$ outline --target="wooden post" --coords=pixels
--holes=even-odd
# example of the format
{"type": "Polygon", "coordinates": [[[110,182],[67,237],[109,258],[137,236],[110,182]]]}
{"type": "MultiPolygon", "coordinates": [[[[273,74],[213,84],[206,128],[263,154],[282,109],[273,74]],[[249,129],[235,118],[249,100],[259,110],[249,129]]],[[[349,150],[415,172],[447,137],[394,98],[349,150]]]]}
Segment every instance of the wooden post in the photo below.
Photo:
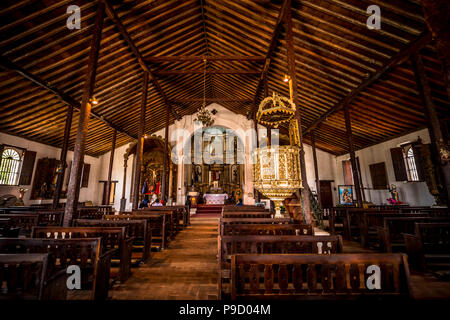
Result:
{"type": "Polygon", "coordinates": [[[120,204],[120,212],[121,212],[125,211],[126,207],[126,197],[125,199],[126,193],[126,187],[127,169],[128,155],[125,154],[124,157],[124,166],[123,183],[122,196],[120,204]]]}
{"type": "Polygon", "coordinates": [[[138,138],[136,148],[136,158],[134,170],[133,196],[132,199],[132,206],[133,210],[138,209],[139,203],[140,188],[141,186],[140,182],[141,174],[141,169],[143,157],[144,134],[145,124],[145,119],[147,99],[148,85],[148,73],[144,71],[143,85],[142,89],[140,113],[138,133],[138,138]]]}
{"type": "Polygon", "coordinates": [[[432,99],[431,89],[427,78],[424,65],[420,54],[416,54],[412,56],[411,62],[416,78],[418,90],[424,105],[424,112],[427,120],[432,149],[431,155],[433,164],[436,168],[436,170],[444,189],[441,194],[446,195],[447,199],[442,199],[448,206],[450,197],[449,190],[450,192],[450,164],[440,160],[440,149],[448,149],[448,147],[441,129],[438,115],[432,99]]]}
{"type": "MultiPolygon", "coordinates": [[[[257,107],[255,106],[253,106],[253,110],[255,110],[253,117],[254,116],[253,122],[254,120],[254,126],[256,138],[256,145],[254,150],[256,151],[260,144],[259,141],[258,126],[256,114],[257,114],[257,107]]],[[[255,188],[254,189],[254,197],[256,202],[260,202],[260,200],[261,196],[259,191],[255,188]]]]}
{"type": "Polygon", "coordinates": [[[82,100],[79,117],[77,134],[74,149],[74,154],[73,158],[70,178],[68,188],[67,199],[63,223],[63,226],[69,227],[73,216],[76,212],[78,203],[80,187],[80,183],[83,166],[86,140],[91,109],[91,100],[95,85],[95,80],[103,25],[104,19],[105,7],[103,2],[98,1],[95,22],[91,44],[87,73],[83,91],[83,95],[82,100]]]}
{"type": "Polygon", "coordinates": [[[114,130],[113,132],[113,136],[111,150],[109,165],[108,171],[108,175],[106,189],[105,193],[106,193],[105,197],[106,201],[106,205],[109,205],[109,201],[111,192],[111,183],[112,173],[114,158],[115,148],[117,136],[117,130],[114,130]]]}
{"type": "Polygon", "coordinates": [[[169,107],[167,107],[166,115],[165,134],[165,146],[163,162],[163,172],[162,181],[161,192],[162,196],[161,197],[164,202],[165,205],[166,203],[166,186],[167,180],[166,176],[168,171],[168,157],[169,157],[168,153],[168,149],[169,129],[169,122],[170,118],[169,107]]]}
{"type": "Polygon", "coordinates": [[[318,167],[316,150],[315,139],[315,134],[313,130],[311,133],[311,141],[313,154],[314,168],[316,184],[317,198],[319,205],[322,206],[321,202],[320,185],[319,172],[318,167]]]}
{"type": "Polygon", "coordinates": [[[346,130],[347,130],[348,145],[350,156],[352,171],[354,184],[355,188],[356,200],[359,207],[362,207],[362,199],[360,183],[359,175],[356,160],[353,142],[353,139],[351,125],[351,121],[349,111],[349,106],[345,104],[344,110],[346,130]]]}
{"type": "Polygon", "coordinates": [[[61,171],[57,179],[56,188],[53,199],[53,206],[52,204],[53,209],[57,209],[59,204],[61,193],[65,172],[67,165],[66,161],[69,142],[71,128],[73,115],[73,105],[68,105],[66,120],[64,133],[64,137],[63,144],[60,156],[61,165],[62,165],[61,171]]]}
{"type": "Polygon", "coordinates": [[[309,191],[306,172],[306,168],[303,144],[300,109],[298,101],[296,76],[295,57],[293,38],[292,9],[292,5],[291,0],[288,0],[286,4],[286,15],[285,13],[286,29],[287,57],[288,71],[292,82],[293,94],[293,101],[296,106],[296,110],[295,115],[298,125],[300,148],[300,156],[301,176],[303,187],[300,192],[301,192],[303,214],[304,222],[311,225],[312,221],[310,206],[309,191]]]}

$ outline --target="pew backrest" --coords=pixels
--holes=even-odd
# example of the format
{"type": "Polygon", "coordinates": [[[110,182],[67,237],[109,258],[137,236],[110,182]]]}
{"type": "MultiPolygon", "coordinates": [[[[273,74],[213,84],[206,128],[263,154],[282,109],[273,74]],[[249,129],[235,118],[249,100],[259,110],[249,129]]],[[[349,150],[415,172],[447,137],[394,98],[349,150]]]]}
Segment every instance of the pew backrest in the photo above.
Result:
{"type": "Polygon", "coordinates": [[[329,255],[301,254],[280,255],[276,254],[250,255],[238,255],[232,256],[231,271],[231,296],[233,300],[241,298],[266,299],[309,299],[313,297],[317,299],[343,299],[356,298],[362,296],[375,296],[379,297],[388,296],[409,296],[410,288],[410,280],[409,269],[406,255],[402,254],[333,254],[329,255]]]}
{"type": "Polygon", "coordinates": [[[226,225],[221,229],[222,233],[220,235],[224,236],[233,235],[314,235],[314,229],[312,225],[300,224],[232,224],[230,225],[226,225]]]}
{"type": "Polygon", "coordinates": [[[222,215],[223,218],[273,218],[272,214],[268,211],[232,211],[230,212],[223,212],[222,215]]]}

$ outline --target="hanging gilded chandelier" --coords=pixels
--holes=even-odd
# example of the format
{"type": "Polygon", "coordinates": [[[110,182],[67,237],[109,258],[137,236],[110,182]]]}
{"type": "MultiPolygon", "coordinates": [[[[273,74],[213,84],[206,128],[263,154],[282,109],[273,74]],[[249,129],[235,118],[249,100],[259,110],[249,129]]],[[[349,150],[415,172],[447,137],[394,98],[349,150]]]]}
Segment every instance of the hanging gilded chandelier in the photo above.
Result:
{"type": "Polygon", "coordinates": [[[204,72],[203,83],[204,87],[203,94],[203,101],[202,105],[203,106],[198,109],[197,116],[194,120],[195,121],[201,122],[205,127],[209,127],[213,125],[214,124],[214,120],[211,115],[210,111],[206,109],[206,64],[207,60],[205,58],[204,61],[204,72]]]}

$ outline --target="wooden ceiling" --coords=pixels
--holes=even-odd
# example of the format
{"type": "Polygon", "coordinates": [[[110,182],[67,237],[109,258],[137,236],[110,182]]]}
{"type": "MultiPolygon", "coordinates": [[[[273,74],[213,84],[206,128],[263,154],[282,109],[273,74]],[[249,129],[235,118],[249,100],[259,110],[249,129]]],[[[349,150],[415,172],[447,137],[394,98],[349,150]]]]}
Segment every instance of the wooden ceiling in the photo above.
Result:
{"type": "MultiPolygon", "coordinates": [[[[445,89],[442,67],[427,30],[419,0],[302,0],[292,2],[298,91],[305,141],[309,143],[311,129],[315,128],[316,146],[335,155],[348,152],[342,103],[349,99],[355,147],[359,149],[396,136],[422,128],[426,125],[423,109],[408,55],[401,56],[419,42],[435,105],[442,116],[447,114],[450,104],[445,89]],[[369,30],[366,25],[368,5],[376,4],[381,7],[382,30],[369,30]]],[[[284,24],[275,32],[282,4],[282,0],[184,0],[108,0],[160,86],[160,90],[150,81],[148,97],[145,133],[152,133],[164,127],[167,101],[179,117],[194,113],[202,104],[204,62],[197,56],[244,56],[249,58],[240,60],[220,59],[207,61],[206,96],[209,102],[217,102],[235,113],[247,115],[253,111],[255,97],[258,104],[265,92],[257,88],[273,38],[277,34],[267,76],[269,95],[274,91],[288,96],[288,87],[282,80],[287,70],[284,24]],[[176,56],[188,56],[180,60],[176,56]]],[[[81,101],[97,1],[79,0],[19,0],[0,3],[0,55],[18,67],[43,80],[75,101],[81,101]],[[74,4],[81,6],[81,30],[70,30],[66,27],[67,7],[74,4]]],[[[107,16],[103,29],[95,91],[99,104],[94,106],[87,139],[86,154],[98,156],[110,150],[113,128],[119,128],[117,145],[128,143],[137,135],[143,72],[138,60],[111,19],[107,16]]],[[[58,147],[62,147],[67,104],[54,93],[37,85],[17,72],[0,68],[0,131],[58,147]]],[[[73,148],[78,122],[78,111],[75,109],[69,145],[73,148]]],[[[175,121],[175,113],[170,113],[170,122],[175,121]]]]}

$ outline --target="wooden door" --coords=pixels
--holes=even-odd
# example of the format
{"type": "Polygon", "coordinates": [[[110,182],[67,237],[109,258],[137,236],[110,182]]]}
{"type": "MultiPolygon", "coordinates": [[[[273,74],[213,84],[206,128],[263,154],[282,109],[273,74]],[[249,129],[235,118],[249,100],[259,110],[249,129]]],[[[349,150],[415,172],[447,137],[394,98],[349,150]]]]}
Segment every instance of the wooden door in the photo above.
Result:
{"type": "Polygon", "coordinates": [[[333,199],[332,194],[331,181],[320,181],[320,186],[321,204],[322,208],[328,208],[333,207],[333,199]]]}

